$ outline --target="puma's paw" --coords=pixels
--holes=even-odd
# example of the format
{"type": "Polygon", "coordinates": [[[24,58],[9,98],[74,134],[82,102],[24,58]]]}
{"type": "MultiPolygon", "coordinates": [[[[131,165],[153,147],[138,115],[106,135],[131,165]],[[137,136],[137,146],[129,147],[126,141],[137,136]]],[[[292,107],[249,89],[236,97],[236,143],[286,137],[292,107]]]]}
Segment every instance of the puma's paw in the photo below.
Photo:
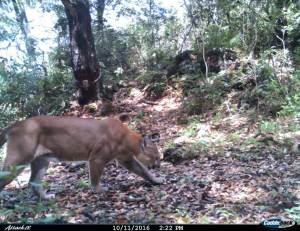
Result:
{"type": "Polygon", "coordinates": [[[55,194],[50,194],[46,195],[44,192],[42,195],[36,195],[34,196],[35,200],[40,200],[41,199],[43,201],[52,200],[50,199],[55,199],[55,194]]]}
{"type": "Polygon", "coordinates": [[[44,196],[46,197],[42,198],[46,200],[55,199],[55,194],[49,194],[47,195],[44,196]]]}
{"type": "Polygon", "coordinates": [[[151,183],[155,185],[158,185],[166,183],[166,179],[164,178],[154,178],[156,179],[152,179],[151,183]]]}
{"type": "Polygon", "coordinates": [[[94,187],[93,192],[93,193],[98,194],[104,193],[108,191],[108,188],[106,187],[99,187],[101,186],[97,187],[96,190],[94,187]]]}

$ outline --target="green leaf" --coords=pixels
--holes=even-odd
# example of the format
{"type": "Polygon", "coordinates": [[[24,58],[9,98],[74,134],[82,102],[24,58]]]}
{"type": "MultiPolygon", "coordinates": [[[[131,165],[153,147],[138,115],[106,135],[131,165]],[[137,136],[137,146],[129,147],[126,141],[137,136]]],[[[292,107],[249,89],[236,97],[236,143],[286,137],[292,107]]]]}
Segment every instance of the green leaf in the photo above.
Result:
{"type": "Polygon", "coordinates": [[[3,191],[2,190],[1,195],[6,195],[11,196],[17,194],[13,192],[7,192],[3,191]]]}
{"type": "Polygon", "coordinates": [[[29,184],[30,184],[34,187],[41,187],[43,186],[39,183],[33,182],[29,182],[29,184]]]}
{"type": "Polygon", "coordinates": [[[17,171],[23,168],[27,167],[27,165],[20,165],[16,167],[16,169],[17,171]]]}
{"type": "Polygon", "coordinates": [[[53,221],[56,219],[51,217],[47,217],[43,219],[39,219],[38,222],[44,223],[48,223],[53,221]]]}
{"type": "Polygon", "coordinates": [[[0,216],[3,216],[9,214],[10,215],[13,211],[14,210],[10,209],[5,211],[1,213],[0,212],[0,216]]]}
{"type": "Polygon", "coordinates": [[[41,204],[37,206],[37,212],[39,213],[45,211],[47,211],[47,208],[43,205],[41,204]]]}
{"type": "Polygon", "coordinates": [[[28,165],[20,165],[18,166],[10,166],[10,168],[12,172],[12,173],[16,173],[21,169],[26,167],[28,165]]]}
{"type": "Polygon", "coordinates": [[[0,172],[0,179],[2,179],[2,178],[11,174],[11,172],[3,171],[5,172],[0,172]]]}

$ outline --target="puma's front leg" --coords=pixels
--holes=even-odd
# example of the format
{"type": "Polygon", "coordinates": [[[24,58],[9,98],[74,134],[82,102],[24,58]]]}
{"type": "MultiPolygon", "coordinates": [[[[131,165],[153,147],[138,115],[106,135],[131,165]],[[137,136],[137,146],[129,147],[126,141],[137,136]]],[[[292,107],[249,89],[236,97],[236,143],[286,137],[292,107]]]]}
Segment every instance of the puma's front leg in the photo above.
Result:
{"type": "Polygon", "coordinates": [[[140,163],[137,159],[133,158],[129,161],[123,161],[120,159],[118,159],[118,161],[123,167],[141,177],[155,185],[157,185],[165,183],[167,181],[163,178],[158,178],[154,176],[148,171],[144,165],[140,163]]]}
{"type": "MultiPolygon", "coordinates": [[[[30,164],[31,166],[31,177],[29,181],[30,182],[32,182],[36,184],[40,183],[48,168],[49,164],[49,163],[46,159],[42,157],[38,157],[30,164]]],[[[43,190],[42,186],[30,185],[32,190],[35,195],[40,197],[43,199],[51,199],[54,197],[51,195],[46,195],[44,191],[43,190]]]]}
{"type": "Polygon", "coordinates": [[[107,162],[100,159],[95,159],[97,160],[91,160],[89,161],[90,173],[90,182],[94,193],[99,194],[104,192],[108,190],[106,187],[102,187],[99,185],[100,179],[103,173],[105,166],[107,162]]]}

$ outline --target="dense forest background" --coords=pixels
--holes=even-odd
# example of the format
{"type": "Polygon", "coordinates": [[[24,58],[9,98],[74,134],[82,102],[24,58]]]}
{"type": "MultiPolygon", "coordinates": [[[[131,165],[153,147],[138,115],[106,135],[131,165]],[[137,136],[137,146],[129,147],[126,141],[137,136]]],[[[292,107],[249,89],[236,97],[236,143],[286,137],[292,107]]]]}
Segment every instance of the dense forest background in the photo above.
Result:
{"type": "MultiPolygon", "coordinates": [[[[183,163],[183,178],[177,182],[183,187],[165,190],[176,198],[183,192],[186,199],[171,199],[163,195],[157,196],[164,201],[170,199],[172,208],[167,209],[161,204],[155,205],[157,209],[145,212],[147,219],[133,214],[112,219],[105,215],[102,222],[158,222],[205,223],[256,222],[275,214],[283,214],[299,221],[299,162],[298,139],[300,103],[299,99],[300,77],[299,67],[300,63],[300,2],[295,0],[179,0],[175,7],[171,7],[173,1],[169,1],[169,6],[157,0],[89,0],[89,8],[96,55],[100,65],[103,88],[97,91],[97,97],[89,102],[79,102],[80,86],[75,83],[67,15],[65,11],[66,2],[78,2],[82,1],[2,0],[0,4],[0,131],[16,121],[39,115],[56,115],[79,116],[89,113],[92,117],[119,116],[120,120],[130,118],[130,127],[140,134],[155,130],[165,139],[162,148],[165,160],[175,166],[183,163]],[[238,184],[222,181],[218,187],[213,182],[221,181],[224,172],[231,172],[226,168],[233,165],[228,159],[245,163],[261,163],[256,165],[247,165],[249,172],[238,179],[249,179],[245,187],[253,187],[247,195],[260,194],[254,198],[241,197],[233,202],[225,200],[227,190],[234,194],[238,184]],[[206,207],[200,202],[196,205],[188,201],[189,210],[180,203],[190,199],[188,192],[195,190],[195,180],[201,189],[196,199],[200,201],[209,198],[211,207],[206,207]],[[194,176],[185,175],[189,164],[200,157],[199,163],[205,163],[194,176]],[[273,167],[264,180],[257,180],[262,166],[273,167]],[[143,107],[124,105],[125,99],[148,105],[143,107]],[[164,99],[168,99],[159,112],[154,112],[151,108],[160,105],[164,99]],[[216,171],[210,172],[217,162],[226,164],[216,171]],[[287,175],[279,176],[275,170],[283,168],[287,175]],[[208,179],[204,182],[195,176],[207,177],[211,175],[214,180],[208,179]],[[163,126],[154,128],[156,123],[162,123],[165,118],[163,126]],[[225,194],[214,196],[224,190],[225,194]],[[174,138],[183,138],[175,143],[174,138]],[[202,168],[208,168],[205,175],[202,168]],[[175,213],[171,217],[164,214],[175,213]],[[41,20],[45,25],[38,25],[41,20]],[[218,205],[211,200],[218,200],[218,205]]],[[[10,208],[9,212],[2,212],[12,220],[22,217],[28,222],[30,216],[12,215],[14,210],[10,208]]],[[[37,213],[43,215],[47,208],[37,204],[37,213]]],[[[175,176],[180,174],[170,167],[168,171],[175,176]]]]}
{"type": "MultiPolygon", "coordinates": [[[[224,95],[232,89],[243,89],[253,87],[237,96],[244,102],[276,116],[296,112],[298,103],[298,87],[299,41],[299,5],[297,1],[182,1],[180,9],[181,14],[177,15],[178,10],[174,8],[163,8],[159,1],[102,1],[90,1],[90,9],[96,52],[103,74],[102,78],[106,85],[113,83],[127,83],[133,81],[151,85],[152,92],[167,91],[180,92],[184,101],[189,96],[193,98],[184,106],[191,113],[200,113],[209,103],[211,107],[225,102],[224,95]],[[123,27],[111,26],[106,19],[112,13],[123,27]]],[[[39,115],[59,115],[62,109],[68,107],[68,101],[76,99],[76,86],[71,65],[71,56],[68,23],[62,1],[1,1],[1,51],[0,55],[1,107],[1,128],[6,127],[12,120],[39,115]],[[40,17],[44,13],[51,16],[48,21],[53,21],[53,28],[38,26],[39,37],[33,36],[32,32],[39,19],[35,19],[34,14],[40,17]],[[32,21],[28,20],[28,11],[31,15],[32,21]]]]}

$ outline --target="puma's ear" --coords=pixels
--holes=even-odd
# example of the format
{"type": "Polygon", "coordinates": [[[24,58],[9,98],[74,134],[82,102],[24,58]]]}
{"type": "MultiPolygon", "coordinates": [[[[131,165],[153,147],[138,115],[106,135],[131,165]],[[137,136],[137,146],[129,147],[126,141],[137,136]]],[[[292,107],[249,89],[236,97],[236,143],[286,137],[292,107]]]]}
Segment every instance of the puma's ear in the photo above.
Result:
{"type": "Polygon", "coordinates": [[[151,147],[150,142],[151,142],[151,138],[150,135],[146,135],[148,136],[145,136],[141,144],[142,148],[144,148],[151,147]]]}

